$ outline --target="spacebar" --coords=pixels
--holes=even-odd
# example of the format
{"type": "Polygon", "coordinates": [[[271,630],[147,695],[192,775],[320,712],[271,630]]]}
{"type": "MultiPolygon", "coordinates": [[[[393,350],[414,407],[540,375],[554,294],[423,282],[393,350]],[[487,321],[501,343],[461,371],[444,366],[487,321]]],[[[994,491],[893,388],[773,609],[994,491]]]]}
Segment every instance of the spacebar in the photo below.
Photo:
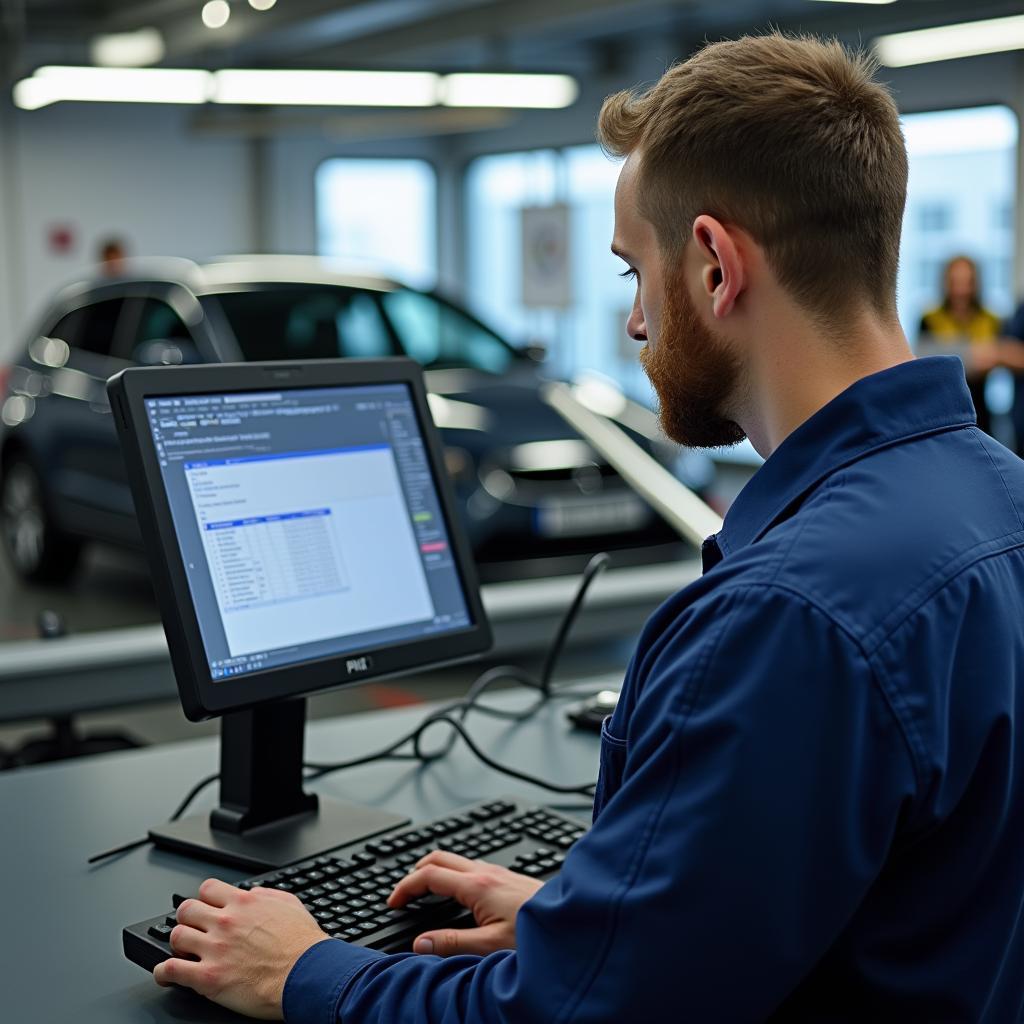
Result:
{"type": "Polygon", "coordinates": [[[373,949],[389,949],[407,944],[418,935],[425,931],[440,927],[466,927],[473,924],[473,918],[471,912],[460,906],[454,906],[446,912],[434,914],[425,914],[389,925],[385,928],[365,936],[359,940],[357,944],[373,949]]]}

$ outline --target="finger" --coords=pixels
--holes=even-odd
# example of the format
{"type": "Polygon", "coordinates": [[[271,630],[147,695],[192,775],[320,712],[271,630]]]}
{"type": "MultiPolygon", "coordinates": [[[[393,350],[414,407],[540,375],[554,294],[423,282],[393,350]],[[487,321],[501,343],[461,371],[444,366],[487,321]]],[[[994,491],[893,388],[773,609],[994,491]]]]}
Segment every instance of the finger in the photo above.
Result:
{"type": "Polygon", "coordinates": [[[171,930],[169,938],[170,944],[175,953],[197,956],[201,955],[202,947],[206,936],[205,932],[180,924],[171,930]]]}
{"type": "Polygon", "coordinates": [[[208,878],[199,886],[198,897],[204,902],[214,907],[224,907],[234,897],[240,895],[240,890],[218,879],[208,878]]]}
{"type": "Polygon", "coordinates": [[[413,944],[413,952],[420,954],[432,954],[444,957],[462,954],[485,955],[501,949],[514,948],[514,931],[507,924],[494,924],[482,927],[466,929],[444,929],[425,933],[417,937],[413,944]]]}
{"type": "Polygon", "coordinates": [[[179,985],[199,991],[204,979],[201,965],[197,962],[173,958],[160,963],[154,968],[153,975],[158,985],[165,987],[172,985],[179,985]]]}
{"type": "Polygon", "coordinates": [[[390,907],[399,907],[411,900],[430,892],[441,896],[452,897],[465,906],[469,906],[479,893],[479,883],[477,875],[456,871],[436,865],[426,865],[407,876],[398,883],[387,901],[390,907]]]}
{"type": "Polygon", "coordinates": [[[213,925],[218,909],[198,899],[188,899],[179,905],[177,912],[177,920],[179,924],[187,925],[201,931],[206,931],[213,925]]]}
{"type": "Polygon", "coordinates": [[[415,865],[415,869],[434,864],[454,870],[470,871],[478,867],[481,862],[475,861],[457,854],[442,850],[434,850],[422,857],[415,865]]]}

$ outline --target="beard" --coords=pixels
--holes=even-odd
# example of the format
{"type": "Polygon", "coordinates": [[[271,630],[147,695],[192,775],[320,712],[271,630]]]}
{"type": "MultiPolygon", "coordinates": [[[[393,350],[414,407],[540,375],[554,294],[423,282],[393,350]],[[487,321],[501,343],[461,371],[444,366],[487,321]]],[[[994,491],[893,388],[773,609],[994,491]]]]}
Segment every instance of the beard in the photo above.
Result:
{"type": "Polygon", "coordinates": [[[688,447],[709,448],[733,446],[745,438],[744,430],[723,412],[738,393],[741,373],[739,362],[702,323],[682,281],[678,280],[667,283],[661,323],[656,347],[646,344],[640,352],[640,362],[655,391],[662,429],[670,439],[688,447]]]}

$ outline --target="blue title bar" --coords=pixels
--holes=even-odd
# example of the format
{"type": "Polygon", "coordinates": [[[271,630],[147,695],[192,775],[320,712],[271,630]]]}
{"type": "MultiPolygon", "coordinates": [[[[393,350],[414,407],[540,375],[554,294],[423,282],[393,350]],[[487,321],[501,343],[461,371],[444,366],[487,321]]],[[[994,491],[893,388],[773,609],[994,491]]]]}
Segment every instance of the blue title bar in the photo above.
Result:
{"type": "Polygon", "coordinates": [[[285,521],[306,518],[328,516],[332,511],[328,508],[323,508],[289,513],[275,514],[264,516],[249,517],[237,520],[213,522],[204,524],[204,530],[220,530],[259,524],[285,521]]]}
{"type": "Polygon", "coordinates": [[[351,453],[390,449],[390,445],[384,443],[328,449],[303,451],[242,457],[196,462],[189,462],[185,464],[185,471],[195,469],[254,462],[313,457],[319,456],[351,453]]]}

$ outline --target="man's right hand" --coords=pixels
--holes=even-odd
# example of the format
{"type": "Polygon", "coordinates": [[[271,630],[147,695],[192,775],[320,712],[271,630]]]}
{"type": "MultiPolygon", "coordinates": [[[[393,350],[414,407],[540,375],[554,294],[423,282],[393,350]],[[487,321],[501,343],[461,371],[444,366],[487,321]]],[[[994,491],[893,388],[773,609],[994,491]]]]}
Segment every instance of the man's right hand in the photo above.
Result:
{"type": "Polygon", "coordinates": [[[450,928],[427,932],[417,937],[413,945],[414,952],[440,955],[471,954],[485,955],[496,950],[515,948],[515,919],[519,909],[544,883],[487,862],[473,860],[445,851],[432,851],[419,861],[411,873],[398,883],[388,900],[388,905],[397,908],[429,892],[454,899],[473,912],[477,927],[466,929],[450,928]]]}

